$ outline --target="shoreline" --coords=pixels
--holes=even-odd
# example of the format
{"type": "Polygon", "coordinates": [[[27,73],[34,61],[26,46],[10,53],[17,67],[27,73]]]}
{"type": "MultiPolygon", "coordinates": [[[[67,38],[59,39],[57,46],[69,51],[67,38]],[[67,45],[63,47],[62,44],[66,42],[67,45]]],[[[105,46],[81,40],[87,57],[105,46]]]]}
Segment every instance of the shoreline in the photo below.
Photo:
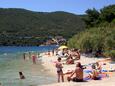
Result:
{"type": "MultiPolygon", "coordinates": [[[[114,71],[112,75],[114,75],[109,77],[110,78],[105,78],[101,80],[98,81],[92,80],[89,81],[84,83],[85,82],[78,82],[80,83],[74,82],[67,82],[67,80],[64,81],[66,82],[61,83],[63,82],[59,83],[57,82],[56,84],[54,81],[54,83],[46,85],[39,85],[42,86],[77,86],[75,85],[80,86],[114,86],[115,78],[115,73],[114,71]]],[[[49,56],[44,54],[46,53],[40,53],[42,57],[42,61],[43,63],[42,64],[45,69],[48,70],[47,73],[52,76],[56,77],[57,80],[56,70],[54,62],[57,61],[57,56],[51,56],[53,55],[49,56]]],[[[103,60],[103,58],[98,59],[100,58],[90,58],[83,55],[81,55],[81,59],[77,61],[76,62],[80,61],[82,65],[84,65],[96,62],[97,61],[103,60]]],[[[73,65],[62,65],[64,66],[63,71],[66,72],[69,70],[73,70],[75,68],[75,64],[71,64],[73,65]]],[[[114,63],[114,67],[115,69],[115,65],[114,63]]],[[[66,80],[66,75],[65,78],[66,80]]]]}

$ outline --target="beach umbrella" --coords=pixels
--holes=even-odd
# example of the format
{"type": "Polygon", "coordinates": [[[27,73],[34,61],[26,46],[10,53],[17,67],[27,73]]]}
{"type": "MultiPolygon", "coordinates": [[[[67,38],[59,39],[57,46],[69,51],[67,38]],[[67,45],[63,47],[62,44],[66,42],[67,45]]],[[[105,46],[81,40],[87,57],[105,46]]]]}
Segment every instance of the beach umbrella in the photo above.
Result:
{"type": "Polygon", "coordinates": [[[61,46],[57,49],[62,49],[69,48],[67,46],[63,45],[61,46]]]}

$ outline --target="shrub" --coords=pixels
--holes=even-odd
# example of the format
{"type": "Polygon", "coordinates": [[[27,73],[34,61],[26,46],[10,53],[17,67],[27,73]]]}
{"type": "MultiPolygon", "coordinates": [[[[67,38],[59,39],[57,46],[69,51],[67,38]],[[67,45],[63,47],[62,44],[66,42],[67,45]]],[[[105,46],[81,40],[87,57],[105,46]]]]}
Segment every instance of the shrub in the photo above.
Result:
{"type": "Polygon", "coordinates": [[[111,57],[113,61],[114,60],[115,62],[115,50],[112,50],[104,52],[104,55],[107,57],[111,57]]]}

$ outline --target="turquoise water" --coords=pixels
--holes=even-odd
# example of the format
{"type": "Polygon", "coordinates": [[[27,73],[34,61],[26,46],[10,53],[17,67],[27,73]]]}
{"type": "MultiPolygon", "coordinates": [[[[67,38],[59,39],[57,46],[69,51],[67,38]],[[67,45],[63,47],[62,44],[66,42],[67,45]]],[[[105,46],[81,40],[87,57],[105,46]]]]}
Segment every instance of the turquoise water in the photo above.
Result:
{"type": "MultiPolygon", "coordinates": [[[[41,61],[38,61],[37,64],[33,64],[31,60],[29,59],[24,60],[23,57],[23,53],[26,52],[31,52],[37,55],[40,52],[42,52],[54,49],[55,48],[57,47],[55,46],[48,46],[32,47],[13,47],[9,46],[7,47],[0,47],[0,83],[4,86],[35,86],[39,85],[38,86],[42,84],[48,84],[54,82],[56,82],[56,78],[52,76],[47,74],[46,71],[48,70],[45,70],[41,64],[41,61]],[[22,71],[26,78],[27,79],[21,80],[19,79],[19,75],[18,72],[21,71],[22,71]]],[[[28,54],[25,56],[28,57],[28,54]]]]}

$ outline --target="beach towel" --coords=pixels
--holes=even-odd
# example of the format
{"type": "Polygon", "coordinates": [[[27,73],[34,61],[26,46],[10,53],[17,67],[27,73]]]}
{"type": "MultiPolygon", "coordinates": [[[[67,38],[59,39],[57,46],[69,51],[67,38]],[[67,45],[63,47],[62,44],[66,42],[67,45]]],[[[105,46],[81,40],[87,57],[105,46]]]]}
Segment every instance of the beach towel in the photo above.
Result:
{"type": "Polygon", "coordinates": [[[89,77],[85,77],[84,79],[85,81],[90,80],[101,80],[101,79],[109,77],[108,74],[104,73],[105,74],[101,73],[103,74],[98,74],[100,75],[96,78],[98,79],[93,79],[89,77]]]}

